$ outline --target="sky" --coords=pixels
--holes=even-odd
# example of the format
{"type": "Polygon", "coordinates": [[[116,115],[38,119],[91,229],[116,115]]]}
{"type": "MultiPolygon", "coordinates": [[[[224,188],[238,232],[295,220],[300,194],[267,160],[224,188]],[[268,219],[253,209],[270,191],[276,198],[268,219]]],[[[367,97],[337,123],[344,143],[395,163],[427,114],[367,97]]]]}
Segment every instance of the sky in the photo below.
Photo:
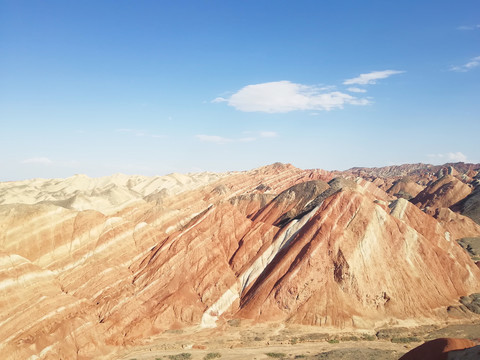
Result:
{"type": "Polygon", "coordinates": [[[355,166],[374,167],[412,163],[480,162],[480,5],[478,1],[296,0],[220,0],[172,1],[112,0],[78,1],[0,0],[0,181],[62,177],[83,174],[94,177],[110,175],[115,173],[157,175],[180,172],[247,170],[276,162],[290,163],[297,167],[342,170],[355,166]]]}

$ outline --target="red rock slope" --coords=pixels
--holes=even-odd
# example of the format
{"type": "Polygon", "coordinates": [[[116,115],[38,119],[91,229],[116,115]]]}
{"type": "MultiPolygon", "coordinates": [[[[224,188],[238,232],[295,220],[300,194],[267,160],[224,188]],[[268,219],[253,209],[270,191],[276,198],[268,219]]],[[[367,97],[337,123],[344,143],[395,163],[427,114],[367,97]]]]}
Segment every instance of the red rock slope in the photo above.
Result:
{"type": "Polygon", "coordinates": [[[473,342],[467,339],[443,338],[433,340],[429,341],[413,349],[401,357],[399,360],[441,360],[480,359],[480,346],[478,346],[473,342]]]}

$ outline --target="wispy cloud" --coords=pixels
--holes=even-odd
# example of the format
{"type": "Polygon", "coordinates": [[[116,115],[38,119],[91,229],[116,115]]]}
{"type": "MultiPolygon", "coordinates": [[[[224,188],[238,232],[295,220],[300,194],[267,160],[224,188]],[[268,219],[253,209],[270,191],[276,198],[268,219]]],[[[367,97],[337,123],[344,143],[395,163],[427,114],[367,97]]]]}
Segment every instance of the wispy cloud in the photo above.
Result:
{"type": "Polygon", "coordinates": [[[350,87],[346,89],[348,90],[346,91],[348,91],[356,93],[363,93],[367,92],[367,90],[356,87],[350,87]]]}
{"type": "Polygon", "coordinates": [[[248,112],[283,113],[300,110],[331,110],[337,108],[343,108],[345,104],[356,105],[366,105],[370,102],[366,99],[359,99],[348,94],[337,91],[323,92],[324,90],[315,86],[305,85],[293,83],[289,81],[278,81],[251,85],[247,85],[232,95],[228,98],[218,97],[211,101],[215,103],[224,102],[238,110],[248,112]]]}
{"type": "Polygon", "coordinates": [[[21,163],[26,164],[33,164],[48,165],[53,164],[53,161],[50,159],[46,157],[36,157],[27,159],[21,161],[21,163]]]}
{"type": "Polygon", "coordinates": [[[470,61],[463,65],[457,66],[453,66],[449,69],[452,71],[461,72],[466,72],[470,70],[479,66],[480,66],[480,56],[479,56],[472,58],[470,61]]]}
{"type": "Polygon", "coordinates": [[[202,142],[208,142],[222,145],[224,144],[237,142],[238,143],[253,142],[259,140],[259,138],[271,138],[278,137],[278,133],[271,131],[262,131],[258,132],[246,131],[242,133],[249,136],[239,137],[233,138],[214,135],[210,135],[200,134],[194,136],[202,142]]]}
{"type": "Polygon", "coordinates": [[[432,159],[435,159],[440,161],[455,162],[466,162],[467,160],[467,156],[461,152],[448,152],[448,153],[428,154],[427,156],[432,159]]]}
{"type": "Polygon", "coordinates": [[[263,138],[271,138],[278,137],[278,133],[274,131],[261,131],[259,135],[263,138]]]}
{"type": "Polygon", "coordinates": [[[159,138],[163,138],[167,137],[165,135],[153,134],[150,133],[142,130],[133,129],[125,128],[119,128],[121,129],[117,129],[114,131],[121,133],[125,133],[133,135],[139,137],[144,137],[159,138]]]}
{"type": "Polygon", "coordinates": [[[214,103],[227,102],[229,101],[225,98],[221,97],[218,97],[214,99],[210,102],[214,103]]]}
{"type": "Polygon", "coordinates": [[[244,138],[240,138],[236,141],[241,142],[252,142],[258,140],[254,137],[242,137],[244,138]]]}
{"type": "Polygon", "coordinates": [[[199,134],[194,137],[203,142],[209,142],[219,144],[224,144],[229,143],[234,141],[233,139],[220,136],[213,135],[209,135],[199,134]]]}
{"type": "Polygon", "coordinates": [[[377,80],[386,78],[396,74],[404,73],[406,71],[390,70],[385,70],[381,71],[376,71],[359,75],[358,77],[345,80],[343,83],[345,85],[352,85],[356,84],[361,85],[372,84],[376,84],[377,80]]]}
{"type": "Polygon", "coordinates": [[[471,30],[473,30],[480,29],[480,24],[475,24],[477,25],[463,25],[456,28],[459,30],[464,30],[462,31],[468,30],[466,31],[471,30]]]}

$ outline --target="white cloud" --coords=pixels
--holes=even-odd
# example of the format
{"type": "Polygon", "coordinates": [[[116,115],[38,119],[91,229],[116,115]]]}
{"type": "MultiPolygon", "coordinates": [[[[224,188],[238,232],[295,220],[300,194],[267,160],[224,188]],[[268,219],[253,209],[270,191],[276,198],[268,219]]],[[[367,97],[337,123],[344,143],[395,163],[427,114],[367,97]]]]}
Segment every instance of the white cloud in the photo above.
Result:
{"type": "Polygon", "coordinates": [[[243,137],[245,138],[241,138],[236,141],[243,142],[251,142],[257,140],[256,138],[252,137],[243,137]]]}
{"type": "Polygon", "coordinates": [[[331,110],[337,108],[343,108],[344,104],[361,105],[366,105],[370,102],[365,99],[359,99],[350,95],[338,91],[324,92],[318,87],[293,83],[289,81],[272,82],[250,85],[244,87],[229,97],[228,99],[218,97],[212,102],[224,102],[240,111],[249,112],[284,113],[299,110],[331,110]]]}
{"type": "Polygon", "coordinates": [[[454,153],[448,153],[447,156],[448,160],[458,162],[466,162],[467,160],[467,156],[460,152],[456,152],[454,153]]]}
{"type": "Polygon", "coordinates": [[[381,71],[376,71],[368,73],[362,74],[355,78],[345,80],[343,83],[345,85],[351,85],[355,84],[362,85],[371,84],[375,84],[377,80],[386,78],[392,75],[403,73],[405,72],[403,71],[391,70],[385,70],[381,71]]]}
{"type": "Polygon", "coordinates": [[[271,138],[278,137],[278,133],[274,131],[261,131],[260,133],[260,137],[265,138],[271,138]]]}
{"type": "Polygon", "coordinates": [[[273,138],[278,136],[278,133],[271,131],[259,131],[261,132],[244,131],[243,134],[248,136],[232,138],[214,135],[207,135],[201,134],[195,135],[195,138],[203,142],[207,142],[219,144],[235,143],[241,143],[252,142],[256,141],[260,138],[273,138]]]}
{"type": "Polygon", "coordinates": [[[195,135],[196,138],[203,142],[210,142],[218,144],[224,144],[229,143],[233,141],[233,139],[223,137],[214,135],[208,135],[198,134],[200,135],[195,135]]]}
{"type": "Polygon", "coordinates": [[[35,158],[31,158],[23,160],[21,163],[26,164],[34,164],[49,165],[53,163],[53,161],[46,157],[33,157],[35,158]]]}
{"type": "Polygon", "coordinates": [[[449,69],[452,71],[461,72],[466,72],[476,67],[480,66],[480,56],[479,56],[472,58],[470,61],[463,65],[457,66],[453,66],[449,69]]]}
{"type": "Polygon", "coordinates": [[[447,152],[449,153],[440,154],[442,153],[434,154],[428,154],[427,156],[433,159],[437,159],[441,161],[454,162],[466,162],[468,157],[461,152],[447,152]]]}
{"type": "Polygon", "coordinates": [[[461,26],[457,27],[458,30],[473,30],[480,29],[480,24],[475,25],[461,26]]]}
{"type": "Polygon", "coordinates": [[[350,87],[346,89],[348,90],[347,91],[358,93],[365,93],[367,90],[355,87],[350,87]]]}

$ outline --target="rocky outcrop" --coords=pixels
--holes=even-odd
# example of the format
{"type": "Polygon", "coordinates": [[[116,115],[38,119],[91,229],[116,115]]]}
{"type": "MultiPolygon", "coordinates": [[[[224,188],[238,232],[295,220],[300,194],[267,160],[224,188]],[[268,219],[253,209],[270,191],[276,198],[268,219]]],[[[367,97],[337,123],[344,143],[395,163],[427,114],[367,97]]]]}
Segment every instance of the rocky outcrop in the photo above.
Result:
{"type": "Polygon", "coordinates": [[[478,355],[480,354],[480,346],[477,346],[473,341],[466,339],[444,338],[441,338],[429,341],[411,350],[400,358],[400,360],[443,360],[478,359],[478,355]]]}

